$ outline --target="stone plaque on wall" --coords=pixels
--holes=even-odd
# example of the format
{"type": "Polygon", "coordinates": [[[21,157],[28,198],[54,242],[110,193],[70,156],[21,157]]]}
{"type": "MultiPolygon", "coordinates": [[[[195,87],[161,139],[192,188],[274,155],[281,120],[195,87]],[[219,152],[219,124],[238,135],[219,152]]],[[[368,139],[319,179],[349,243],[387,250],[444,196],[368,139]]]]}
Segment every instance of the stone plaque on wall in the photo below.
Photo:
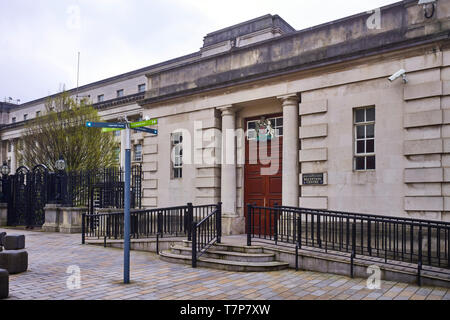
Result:
{"type": "Polygon", "coordinates": [[[318,173],[320,174],[303,174],[303,185],[323,185],[324,183],[324,174],[322,173],[318,173]]]}

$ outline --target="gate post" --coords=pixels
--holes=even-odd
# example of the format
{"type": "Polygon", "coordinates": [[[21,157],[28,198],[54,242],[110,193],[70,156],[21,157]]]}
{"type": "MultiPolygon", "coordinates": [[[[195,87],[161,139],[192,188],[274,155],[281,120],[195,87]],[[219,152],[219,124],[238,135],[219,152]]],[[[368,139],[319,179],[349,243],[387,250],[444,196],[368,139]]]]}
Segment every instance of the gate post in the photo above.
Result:
{"type": "Polygon", "coordinates": [[[252,214],[252,206],[253,205],[249,204],[247,206],[247,246],[251,246],[252,230],[251,222],[252,222],[251,216],[252,214]]]}

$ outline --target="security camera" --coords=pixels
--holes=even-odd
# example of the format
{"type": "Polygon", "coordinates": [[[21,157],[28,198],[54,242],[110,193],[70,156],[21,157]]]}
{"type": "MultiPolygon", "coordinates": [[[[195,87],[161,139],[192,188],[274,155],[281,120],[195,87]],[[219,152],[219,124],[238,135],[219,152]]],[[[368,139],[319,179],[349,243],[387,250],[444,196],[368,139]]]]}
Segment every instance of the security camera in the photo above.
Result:
{"type": "Polygon", "coordinates": [[[406,75],[406,71],[403,69],[401,69],[388,78],[388,80],[392,82],[396,80],[397,78],[402,77],[404,83],[407,83],[406,75]]]}

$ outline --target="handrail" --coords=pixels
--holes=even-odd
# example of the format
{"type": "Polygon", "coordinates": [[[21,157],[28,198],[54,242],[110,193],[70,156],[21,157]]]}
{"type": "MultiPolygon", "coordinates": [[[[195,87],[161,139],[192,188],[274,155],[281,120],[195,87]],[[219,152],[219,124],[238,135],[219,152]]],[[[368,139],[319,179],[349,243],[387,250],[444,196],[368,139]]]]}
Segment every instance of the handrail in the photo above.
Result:
{"type": "Polygon", "coordinates": [[[195,268],[197,267],[197,261],[204,253],[209,248],[213,245],[217,243],[221,243],[222,229],[221,219],[222,217],[222,204],[220,201],[216,206],[215,210],[209,214],[199,222],[192,222],[192,267],[195,268]]]}
{"type": "Polygon", "coordinates": [[[420,283],[421,272],[426,266],[434,271],[448,273],[442,269],[450,269],[450,223],[446,222],[397,217],[392,217],[324,210],[281,206],[269,207],[254,206],[250,204],[247,207],[247,245],[251,245],[252,239],[258,239],[262,241],[272,241],[292,244],[301,249],[339,255],[350,254],[351,264],[351,276],[353,272],[353,264],[356,257],[367,260],[375,258],[383,258],[385,263],[394,263],[405,262],[417,265],[418,279],[420,283]]]}
{"type": "MultiPolygon", "coordinates": [[[[211,208],[216,208],[217,205],[209,205],[193,206],[191,202],[186,205],[163,208],[155,208],[143,210],[132,210],[130,214],[131,216],[131,236],[136,239],[157,236],[161,238],[165,236],[187,236],[188,241],[192,241],[192,224],[194,220],[203,219],[206,214],[207,210],[211,211],[211,208]]],[[[82,214],[82,243],[84,244],[86,238],[105,239],[123,239],[123,230],[124,216],[123,211],[119,212],[97,213],[82,214]]]]}

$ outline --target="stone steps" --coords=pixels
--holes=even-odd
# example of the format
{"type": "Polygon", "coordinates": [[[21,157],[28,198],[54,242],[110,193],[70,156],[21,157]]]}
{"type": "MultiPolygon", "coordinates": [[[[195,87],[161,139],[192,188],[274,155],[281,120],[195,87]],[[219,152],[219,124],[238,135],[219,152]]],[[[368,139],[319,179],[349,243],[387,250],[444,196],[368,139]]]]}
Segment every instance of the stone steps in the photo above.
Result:
{"type": "MultiPolygon", "coordinates": [[[[276,271],[288,268],[289,264],[283,262],[275,261],[275,254],[264,253],[263,247],[253,247],[239,246],[227,244],[217,244],[208,249],[197,261],[197,266],[237,272],[261,272],[276,271]]],[[[192,264],[192,253],[191,242],[185,240],[182,245],[177,245],[171,246],[170,250],[165,250],[160,253],[160,258],[164,261],[173,263],[188,264],[192,264]]]]}

